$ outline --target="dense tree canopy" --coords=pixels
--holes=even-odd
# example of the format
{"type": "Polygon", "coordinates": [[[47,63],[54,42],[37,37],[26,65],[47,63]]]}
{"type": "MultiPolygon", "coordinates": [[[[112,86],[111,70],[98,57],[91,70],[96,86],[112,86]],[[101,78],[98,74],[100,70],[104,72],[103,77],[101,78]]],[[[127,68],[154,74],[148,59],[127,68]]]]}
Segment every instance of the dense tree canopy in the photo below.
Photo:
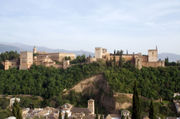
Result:
{"type": "Polygon", "coordinates": [[[4,62],[6,60],[20,59],[19,58],[19,54],[15,51],[8,51],[10,52],[7,51],[5,52],[0,54],[0,69],[4,69],[4,65],[1,63],[4,62]]]}
{"type": "Polygon", "coordinates": [[[8,51],[10,52],[7,51],[5,52],[0,54],[0,62],[7,60],[19,59],[17,58],[19,58],[19,54],[15,51],[8,51]]]}
{"type": "Polygon", "coordinates": [[[179,67],[175,67],[157,68],[142,68],[141,70],[135,69],[124,68],[118,69],[120,68],[114,68],[110,67],[109,69],[105,71],[105,75],[107,80],[113,91],[117,92],[126,93],[133,93],[133,91],[132,89],[134,80],[136,80],[138,85],[139,86],[137,86],[139,90],[141,95],[150,98],[159,99],[161,98],[169,100],[171,100],[173,96],[173,93],[178,92],[180,92],[180,86],[179,88],[180,82],[180,69],[179,67]]]}
{"type": "Polygon", "coordinates": [[[15,118],[18,119],[23,119],[22,115],[22,111],[20,106],[18,102],[15,100],[15,101],[12,108],[12,112],[13,116],[17,117],[15,118]]]}
{"type": "Polygon", "coordinates": [[[60,93],[65,89],[68,89],[72,87],[72,86],[76,84],[83,79],[89,77],[93,75],[101,72],[103,67],[99,65],[101,64],[95,63],[91,63],[93,64],[77,65],[76,65],[65,70],[63,69],[57,69],[52,67],[50,68],[45,67],[41,66],[32,66],[30,70],[22,70],[12,69],[5,71],[4,70],[0,70],[0,94],[28,94],[41,96],[45,98],[49,98],[59,94],[60,93]]]}
{"type": "Polygon", "coordinates": [[[133,100],[132,113],[132,119],[140,119],[141,115],[140,105],[139,94],[138,94],[136,81],[135,80],[133,91],[133,100]]]}
{"type": "Polygon", "coordinates": [[[72,64],[85,63],[87,60],[86,56],[84,55],[80,56],[77,56],[76,59],[72,60],[71,63],[72,64]]]}

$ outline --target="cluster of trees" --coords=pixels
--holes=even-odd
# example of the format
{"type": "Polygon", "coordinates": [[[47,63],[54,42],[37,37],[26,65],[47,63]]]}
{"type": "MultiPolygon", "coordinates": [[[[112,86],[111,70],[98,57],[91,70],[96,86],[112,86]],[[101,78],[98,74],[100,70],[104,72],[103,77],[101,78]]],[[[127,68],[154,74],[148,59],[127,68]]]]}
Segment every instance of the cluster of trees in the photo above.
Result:
{"type": "Polygon", "coordinates": [[[180,92],[180,86],[179,88],[180,82],[180,67],[176,67],[156,68],[142,68],[141,70],[135,69],[132,70],[127,68],[113,68],[109,67],[105,72],[105,76],[112,90],[116,92],[127,93],[132,93],[133,91],[132,89],[134,80],[138,81],[137,82],[137,86],[140,91],[141,95],[148,98],[160,99],[160,98],[168,100],[170,100],[173,98],[173,94],[176,92],[180,92]]]}
{"type": "Polygon", "coordinates": [[[165,58],[165,66],[180,66],[180,63],[176,62],[169,62],[169,58],[165,58]]]}
{"type": "Polygon", "coordinates": [[[4,67],[2,63],[3,62],[6,60],[20,59],[19,58],[19,54],[15,51],[7,51],[5,52],[0,54],[0,69],[4,69],[4,67]]]}
{"type": "MultiPolygon", "coordinates": [[[[34,99],[37,101],[29,100],[25,98],[21,100],[20,107],[30,107],[32,108],[37,107],[50,106],[57,107],[67,102],[79,107],[86,107],[88,98],[92,98],[96,99],[96,108],[99,114],[105,113],[105,112],[98,101],[98,96],[92,95],[83,95],[72,92],[66,97],[62,97],[63,89],[68,89],[72,87],[79,82],[84,79],[99,73],[103,72],[113,92],[130,93],[136,92],[133,90],[134,82],[135,80],[137,83],[137,89],[139,92],[139,94],[150,99],[159,99],[161,98],[170,101],[173,97],[173,92],[180,92],[180,67],[176,66],[172,67],[171,66],[164,68],[143,68],[140,70],[136,69],[130,62],[124,62],[122,57],[123,51],[118,51],[114,53],[120,56],[120,60],[116,62],[115,58],[108,62],[107,61],[105,65],[98,62],[88,64],[84,63],[87,62],[87,58],[84,56],[79,56],[74,60],[70,62],[74,64],[78,64],[66,69],[57,69],[52,67],[48,68],[43,66],[33,66],[28,70],[22,70],[12,69],[5,71],[0,69],[0,94],[10,94],[8,95],[27,94],[41,96],[45,99],[43,100],[34,99]]],[[[5,53],[0,55],[0,60],[3,61],[7,59],[15,59],[19,57],[19,53],[15,52],[13,53],[8,53],[9,55],[5,53]]],[[[1,107],[4,109],[6,104],[7,103],[0,103],[1,107]]],[[[153,108],[153,102],[151,106],[153,108]]]]}
{"type": "Polygon", "coordinates": [[[4,119],[10,116],[13,116],[17,118],[15,119],[23,119],[22,116],[22,110],[19,103],[16,101],[14,103],[12,107],[11,108],[11,109],[6,107],[10,106],[9,105],[9,100],[5,98],[1,98],[0,101],[1,105],[0,103],[0,119],[4,119]],[[4,103],[6,104],[3,104],[4,103]]]}
{"type": "Polygon", "coordinates": [[[22,111],[20,106],[18,102],[15,100],[15,101],[12,108],[12,113],[15,118],[16,116],[16,119],[23,119],[22,115],[22,111]]]}
{"type": "Polygon", "coordinates": [[[73,64],[77,64],[80,63],[78,64],[83,63],[87,62],[87,59],[85,55],[81,55],[83,56],[77,56],[76,59],[73,60],[69,63],[73,64]]]}
{"type": "MultiPolygon", "coordinates": [[[[142,114],[141,105],[140,107],[141,103],[139,98],[139,94],[138,93],[136,81],[135,81],[133,89],[133,99],[132,114],[132,119],[138,119],[143,118],[142,115],[142,114]]],[[[157,115],[155,111],[154,105],[152,99],[149,107],[149,118],[152,119],[157,119],[157,115]]]]}
{"type": "Polygon", "coordinates": [[[19,53],[18,55],[17,51],[7,51],[5,52],[0,54],[0,62],[7,60],[19,59],[19,53]]]}
{"type": "Polygon", "coordinates": [[[0,94],[11,94],[15,95],[20,94],[28,94],[41,96],[45,98],[50,98],[59,94],[65,89],[69,89],[83,79],[91,76],[101,72],[104,70],[102,66],[101,67],[99,63],[91,63],[93,64],[76,65],[69,68],[65,70],[64,69],[60,69],[52,68],[54,67],[49,68],[42,66],[32,66],[31,69],[27,70],[23,70],[11,69],[7,71],[1,70],[0,71],[0,94]]]}

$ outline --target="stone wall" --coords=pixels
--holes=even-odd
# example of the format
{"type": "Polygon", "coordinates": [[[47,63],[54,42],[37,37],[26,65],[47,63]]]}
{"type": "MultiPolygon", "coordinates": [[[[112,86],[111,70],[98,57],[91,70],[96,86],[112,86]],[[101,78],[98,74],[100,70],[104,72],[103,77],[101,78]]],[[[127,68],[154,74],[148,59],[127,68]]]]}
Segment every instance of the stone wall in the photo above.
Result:
{"type": "Polygon", "coordinates": [[[18,60],[10,60],[12,61],[6,60],[7,61],[3,62],[4,68],[4,70],[7,70],[11,68],[18,68],[19,64],[18,65],[18,60]]]}
{"type": "Polygon", "coordinates": [[[20,55],[20,70],[25,70],[30,68],[33,63],[33,53],[31,52],[26,52],[28,51],[25,52],[21,52],[20,55]]]}
{"type": "Polygon", "coordinates": [[[142,66],[147,67],[165,67],[165,62],[163,61],[159,61],[157,62],[142,62],[142,66]]]}
{"type": "Polygon", "coordinates": [[[61,62],[66,58],[64,57],[70,57],[71,59],[72,60],[76,58],[76,55],[72,53],[49,53],[47,54],[52,60],[56,61],[61,62]]]}

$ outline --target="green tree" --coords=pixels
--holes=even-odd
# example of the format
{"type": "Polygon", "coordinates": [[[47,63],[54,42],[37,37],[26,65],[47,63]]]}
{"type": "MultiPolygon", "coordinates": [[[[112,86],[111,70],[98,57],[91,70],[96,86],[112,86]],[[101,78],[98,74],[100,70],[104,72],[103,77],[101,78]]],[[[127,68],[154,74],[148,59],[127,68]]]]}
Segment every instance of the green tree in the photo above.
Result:
{"type": "Polygon", "coordinates": [[[62,115],[60,110],[59,112],[59,116],[58,119],[62,119],[62,115]]]}
{"type": "Polygon", "coordinates": [[[132,115],[132,119],[140,119],[141,114],[139,113],[141,113],[140,110],[140,103],[137,89],[137,84],[135,80],[133,91],[133,102],[132,115]]]}
{"type": "Polygon", "coordinates": [[[167,58],[169,57],[165,58],[165,66],[168,66],[169,64],[169,58],[167,58]]]}
{"type": "Polygon", "coordinates": [[[96,118],[94,119],[98,119],[98,114],[96,114],[96,118]]]}
{"type": "Polygon", "coordinates": [[[152,119],[156,119],[154,106],[153,101],[154,100],[151,100],[149,112],[149,118],[152,119]]]}
{"type": "Polygon", "coordinates": [[[23,119],[22,116],[22,111],[20,106],[18,102],[17,101],[16,99],[15,101],[12,108],[12,113],[14,117],[15,115],[16,119],[23,119]]]}
{"type": "Polygon", "coordinates": [[[116,65],[116,54],[114,54],[113,58],[114,68],[116,65]]]}
{"type": "Polygon", "coordinates": [[[122,114],[121,119],[125,119],[124,114],[123,116],[122,114]]]}
{"type": "Polygon", "coordinates": [[[119,61],[119,67],[122,67],[123,65],[123,61],[122,54],[123,56],[123,51],[121,51],[123,50],[119,51],[119,58],[120,56],[119,61]]]}
{"type": "Polygon", "coordinates": [[[66,112],[65,115],[64,119],[68,119],[68,114],[66,112]]]}
{"type": "Polygon", "coordinates": [[[85,63],[87,60],[86,56],[84,55],[80,56],[77,56],[76,59],[72,60],[71,63],[72,64],[85,63]]]}
{"type": "Polygon", "coordinates": [[[102,115],[101,114],[100,119],[104,119],[104,115],[102,115]]]}

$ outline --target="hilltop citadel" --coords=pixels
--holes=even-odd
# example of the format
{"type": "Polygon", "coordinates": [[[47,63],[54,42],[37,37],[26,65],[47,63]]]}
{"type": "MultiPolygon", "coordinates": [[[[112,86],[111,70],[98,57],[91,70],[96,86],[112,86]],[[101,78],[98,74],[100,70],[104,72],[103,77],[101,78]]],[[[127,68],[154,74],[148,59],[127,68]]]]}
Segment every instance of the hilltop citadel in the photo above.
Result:
{"type": "MultiPolygon", "coordinates": [[[[3,62],[4,68],[4,70],[8,70],[10,68],[18,68],[21,70],[26,70],[30,68],[33,64],[38,65],[42,65],[48,67],[52,66],[56,68],[66,68],[70,66],[70,61],[75,59],[76,57],[77,56],[73,53],[51,53],[41,52],[37,51],[36,47],[34,47],[33,50],[33,52],[24,51],[20,52],[20,57],[18,61],[18,59],[10,60],[12,61],[6,60],[7,61],[3,62]]],[[[93,58],[89,58],[89,62],[94,62],[100,60],[109,61],[115,59],[115,61],[119,61],[120,60],[120,56],[126,62],[130,62],[135,65],[136,68],[140,69],[143,67],[163,67],[165,66],[165,62],[160,60],[158,60],[158,50],[157,48],[155,49],[148,50],[148,55],[142,55],[141,53],[135,54],[122,54],[121,56],[117,53],[115,53],[113,54],[108,52],[107,49],[99,47],[96,47],[95,50],[95,55],[93,58]]]]}
{"type": "MultiPolygon", "coordinates": [[[[143,55],[140,53],[136,54],[132,53],[134,54],[122,54],[122,59],[126,62],[130,62],[135,65],[136,68],[141,69],[143,67],[163,67],[165,66],[165,62],[160,60],[158,60],[158,50],[156,46],[156,49],[152,49],[148,50],[148,55],[143,55]]],[[[112,53],[107,52],[107,49],[98,47],[99,48],[95,48],[95,58],[94,60],[102,59],[106,61],[109,61],[114,59],[114,57],[116,62],[119,61],[121,56],[117,53],[112,54],[112,53]]]]}

